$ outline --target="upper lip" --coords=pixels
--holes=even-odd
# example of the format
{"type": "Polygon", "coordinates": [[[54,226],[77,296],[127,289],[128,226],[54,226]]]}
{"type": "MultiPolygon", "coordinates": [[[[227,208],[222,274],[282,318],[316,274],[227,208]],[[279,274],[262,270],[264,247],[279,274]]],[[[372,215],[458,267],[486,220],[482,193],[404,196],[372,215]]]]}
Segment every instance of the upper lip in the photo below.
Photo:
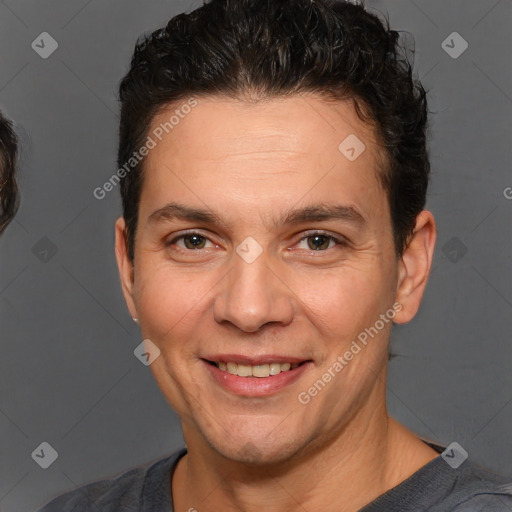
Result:
{"type": "Polygon", "coordinates": [[[206,360],[217,363],[221,362],[232,362],[238,364],[244,364],[253,366],[272,363],[287,363],[296,364],[310,360],[310,359],[291,356],[272,354],[266,354],[251,356],[240,354],[215,354],[217,355],[206,356],[202,358],[206,360]]]}

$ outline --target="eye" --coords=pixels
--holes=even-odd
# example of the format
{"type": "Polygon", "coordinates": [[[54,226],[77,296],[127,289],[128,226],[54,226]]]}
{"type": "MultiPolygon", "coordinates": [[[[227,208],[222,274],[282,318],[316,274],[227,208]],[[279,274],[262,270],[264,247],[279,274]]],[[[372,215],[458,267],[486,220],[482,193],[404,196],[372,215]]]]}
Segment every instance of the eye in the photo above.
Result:
{"type": "MultiPolygon", "coordinates": [[[[323,232],[314,231],[301,238],[298,244],[300,249],[316,252],[325,252],[337,245],[346,246],[346,242],[342,237],[338,238],[323,232]],[[306,247],[300,247],[300,244],[306,244],[306,247]]],[[[170,241],[165,243],[166,247],[175,246],[178,251],[189,252],[196,251],[218,246],[213,244],[210,239],[196,232],[189,232],[176,237],[170,241]],[[207,242],[212,245],[206,246],[207,242]]]]}
{"type": "Polygon", "coordinates": [[[308,250],[318,252],[324,252],[329,249],[336,245],[347,245],[344,241],[326,233],[320,232],[311,232],[301,239],[299,243],[305,242],[308,247],[302,247],[308,250]]]}
{"type": "Polygon", "coordinates": [[[191,232],[179,236],[175,238],[170,242],[166,242],[166,246],[177,245],[178,248],[182,250],[192,250],[190,251],[205,249],[205,244],[208,240],[211,243],[208,238],[195,232],[191,232]],[[183,245],[176,244],[177,242],[183,240],[183,245]]]}

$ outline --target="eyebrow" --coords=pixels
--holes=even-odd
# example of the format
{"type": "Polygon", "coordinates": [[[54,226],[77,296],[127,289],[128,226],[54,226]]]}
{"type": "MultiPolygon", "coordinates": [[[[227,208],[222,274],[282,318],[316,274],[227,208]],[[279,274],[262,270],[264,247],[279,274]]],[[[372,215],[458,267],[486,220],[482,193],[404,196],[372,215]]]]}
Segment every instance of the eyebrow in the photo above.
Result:
{"type": "MultiPolygon", "coordinates": [[[[347,221],[358,225],[363,228],[367,223],[365,218],[354,206],[318,204],[287,211],[278,221],[273,220],[272,224],[274,228],[284,225],[296,225],[310,222],[314,222],[338,220],[347,221]]],[[[228,224],[217,214],[208,210],[188,206],[174,202],[171,202],[156,210],[150,214],[147,220],[148,224],[156,224],[174,220],[179,220],[204,223],[212,225],[217,224],[229,230],[228,224]]]]}

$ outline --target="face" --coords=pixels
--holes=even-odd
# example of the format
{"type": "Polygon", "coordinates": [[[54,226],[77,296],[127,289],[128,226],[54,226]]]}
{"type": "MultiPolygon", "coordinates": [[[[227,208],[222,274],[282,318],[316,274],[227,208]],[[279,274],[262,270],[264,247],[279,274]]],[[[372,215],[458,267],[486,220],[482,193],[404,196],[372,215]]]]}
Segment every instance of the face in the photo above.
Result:
{"type": "MultiPolygon", "coordinates": [[[[379,154],[373,130],[361,122],[350,102],[328,103],[318,97],[304,95],[252,104],[216,97],[202,98],[147,155],[136,236],[133,272],[125,251],[122,218],[117,222],[117,254],[125,297],[132,316],[137,317],[144,337],[157,346],[161,354],[149,365],[164,395],[181,417],[187,446],[199,446],[235,461],[262,463],[284,461],[328,440],[352,424],[365,421],[384,404],[384,384],[393,305],[400,302],[394,321],[407,321],[419,302],[404,291],[408,277],[403,261],[395,255],[388,201],[378,177],[379,154]],[[340,143],[350,136],[348,148],[340,143]]],[[[154,118],[150,134],[174,114],[175,105],[154,118]]]]}

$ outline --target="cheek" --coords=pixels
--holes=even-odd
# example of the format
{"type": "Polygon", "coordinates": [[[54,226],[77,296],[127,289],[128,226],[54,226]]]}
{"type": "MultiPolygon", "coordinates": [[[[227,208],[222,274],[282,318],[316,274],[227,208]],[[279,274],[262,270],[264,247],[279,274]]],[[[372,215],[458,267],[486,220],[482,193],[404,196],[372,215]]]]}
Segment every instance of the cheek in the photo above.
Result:
{"type": "Polygon", "coordinates": [[[147,330],[144,335],[159,341],[162,346],[171,338],[179,340],[197,325],[197,318],[207,298],[208,287],[205,279],[197,275],[190,275],[170,269],[164,265],[160,266],[142,265],[135,283],[135,294],[138,311],[143,322],[142,326],[147,330]]]}
{"type": "Polygon", "coordinates": [[[393,286],[390,278],[392,274],[389,270],[385,272],[379,268],[377,263],[373,262],[368,268],[352,266],[347,266],[325,274],[317,274],[310,280],[299,280],[296,285],[297,294],[304,308],[304,312],[321,333],[326,340],[331,339],[337,346],[345,341],[350,341],[366,328],[374,324],[381,314],[385,313],[394,302],[393,286]]]}

